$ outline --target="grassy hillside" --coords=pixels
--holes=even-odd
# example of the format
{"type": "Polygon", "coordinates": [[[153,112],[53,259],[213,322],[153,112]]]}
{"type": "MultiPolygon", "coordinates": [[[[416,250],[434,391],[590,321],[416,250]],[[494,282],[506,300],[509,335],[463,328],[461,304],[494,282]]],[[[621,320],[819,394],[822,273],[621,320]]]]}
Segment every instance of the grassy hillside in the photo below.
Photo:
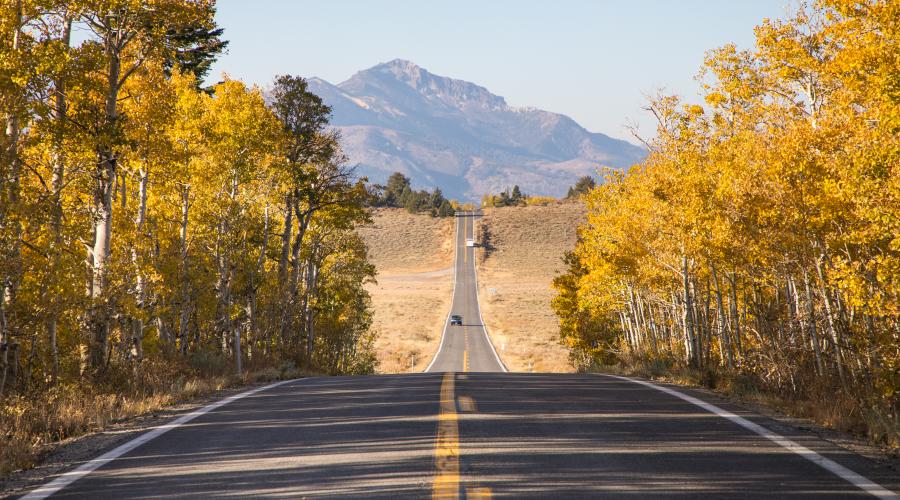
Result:
{"type": "Polygon", "coordinates": [[[579,203],[565,203],[543,206],[488,208],[479,223],[478,234],[483,247],[478,250],[479,298],[485,322],[493,343],[511,371],[564,372],[573,370],[568,358],[568,351],[559,343],[557,319],[549,304],[554,295],[551,285],[553,278],[564,270],[562,259],[564,252],[574,247],[577,226],[585,217],[584,207],[579,203]]]}
{"type": "Polygon", "coordinates": [[[377,283],[366,286],[372,296],[375,313],[374,326],[379,333],[376,348],[380,373],[420,372],[425,368],[438,348],[442,329],[451,303],[454,223],[454,218],[433,218],[427,215],[411,214],[402,209],[379,209],[375,211],[373,224],[360,230],[369,251],[369,257],[378,270],[377,283]]]}

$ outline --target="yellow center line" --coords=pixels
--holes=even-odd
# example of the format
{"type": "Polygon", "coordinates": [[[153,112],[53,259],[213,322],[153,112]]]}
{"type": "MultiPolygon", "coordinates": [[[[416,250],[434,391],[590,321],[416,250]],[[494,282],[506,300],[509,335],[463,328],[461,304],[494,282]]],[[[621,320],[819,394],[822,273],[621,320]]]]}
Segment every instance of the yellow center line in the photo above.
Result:
{"type": "Polygon", "coordinates": [[[468,335],[468,331],[467,326],[464,330],[464,345],[465,343],[464,350],[463,371],[467,373],[469,369],[469,365],[468,358],[469,360],[468,352],[469,348],[468,335]]]}
{"type": "Polygon", "coordinates": [[[490,488],[484,487],[467,487],[466,490],[466,499],[482,499],[486,500],[492,498],[492,492],[490,488]]]}
{"type": "Polygon", "coordinates": [[[440,409],[436,445],[434,450],[436,474],[433,486],[432,499],[454,499],[459,498],[459,484],[460,480],[459,463],[459,441],[455,394],[455,376],[454,372],[447,372],[443,377],[440,394],[440,409]]]}

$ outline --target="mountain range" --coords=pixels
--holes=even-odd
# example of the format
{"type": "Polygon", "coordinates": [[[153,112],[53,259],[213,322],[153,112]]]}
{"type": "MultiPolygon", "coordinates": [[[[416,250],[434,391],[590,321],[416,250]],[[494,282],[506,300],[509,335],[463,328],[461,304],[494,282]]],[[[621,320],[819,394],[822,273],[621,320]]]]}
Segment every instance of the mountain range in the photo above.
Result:
{"type": "Polygon", "coordinates": [[[310,90],[320,96],[333,109],[332,126],[340,131],[342,147],[352,163],[358,165],[358,174],[381,183],[392,173],[399,171],[411,178],[413,186],[419,188],[441,187],[446,197],[474,201],[483,194],[497,192],[518,185],[527,194],[562,196],[579,176],[596,174],[599,167],[625,168],[642,159],[647,151],[628,142],[588,131],[566,115],[536,109],[509,106],[504,99],[473,83],[433,74],[411,62],[397,59],[356,73],[346,81],[336,85],[315,77],[308,79],[310,90]]]}

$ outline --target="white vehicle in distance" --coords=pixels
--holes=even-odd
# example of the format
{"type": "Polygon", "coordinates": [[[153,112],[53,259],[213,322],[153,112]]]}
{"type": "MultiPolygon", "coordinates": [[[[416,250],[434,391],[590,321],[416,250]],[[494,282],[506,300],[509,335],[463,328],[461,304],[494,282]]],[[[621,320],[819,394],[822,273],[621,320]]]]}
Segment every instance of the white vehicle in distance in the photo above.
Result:
{"type": "Polygon", "coordinates": [[[475,242],[474,239],[470,238],[469,238],[467,239],[466,240],[466,246],[469,247],[473,247],[475,246],[475,242]]]}

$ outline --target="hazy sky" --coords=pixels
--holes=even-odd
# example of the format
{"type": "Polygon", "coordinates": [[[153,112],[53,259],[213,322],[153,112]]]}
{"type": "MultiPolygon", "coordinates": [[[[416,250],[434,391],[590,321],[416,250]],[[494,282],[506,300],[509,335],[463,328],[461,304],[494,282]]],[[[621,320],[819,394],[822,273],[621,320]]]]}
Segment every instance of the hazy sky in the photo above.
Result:
{"type": "Polygon", "coordinates": [[[357,71],[396,58],[408,59],[436,74],[472,81],[507,99],[512,106],[532,106],[569,115],[589,130],[627,139],[626,122],[637,122],[643,134],[652,135],[653,121],[642,109],[648,95],[661,87],[692,99],[697,93],[695,78],[705,51],[731,41],[746,49],[753,45],[753,28],[764,18],[784,17],[787,0],[547,0],[543,1],[509,0],[318,0],[219,0],[217,19],[230,43],[229,53],[221,57],[210,74],[211,80],[223,72],[251,83],[267,85],[276,74],[317,76],[338,84],[357,71]]]}

